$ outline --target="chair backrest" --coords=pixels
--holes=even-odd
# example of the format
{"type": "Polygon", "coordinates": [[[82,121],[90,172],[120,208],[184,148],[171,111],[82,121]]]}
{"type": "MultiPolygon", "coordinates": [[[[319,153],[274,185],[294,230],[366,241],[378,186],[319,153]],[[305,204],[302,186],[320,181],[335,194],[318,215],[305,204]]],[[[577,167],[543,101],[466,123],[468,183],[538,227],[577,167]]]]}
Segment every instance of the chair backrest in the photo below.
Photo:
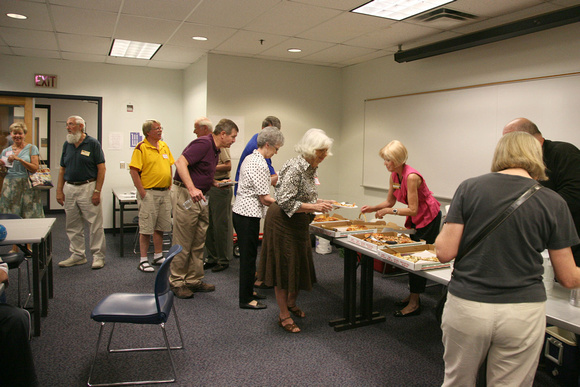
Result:
{"type": "Polygon", "coordinates": [[[21,216],[15,214],[5,213],[0,213],[0,219],[22,219],[21,216]]]}
{"type": "Polygon", "coordinates": [[[183,246],[175,244],[171,247],[165,260],[159,269],[156,276],[154,289],[157,308],[158,312],[161,312],[161,310],[159,298],[167,295],[170,297],[174,296],[171,290],[169,281],[170,267],[171,262],[175,255],[181,252],[183,246]]]}

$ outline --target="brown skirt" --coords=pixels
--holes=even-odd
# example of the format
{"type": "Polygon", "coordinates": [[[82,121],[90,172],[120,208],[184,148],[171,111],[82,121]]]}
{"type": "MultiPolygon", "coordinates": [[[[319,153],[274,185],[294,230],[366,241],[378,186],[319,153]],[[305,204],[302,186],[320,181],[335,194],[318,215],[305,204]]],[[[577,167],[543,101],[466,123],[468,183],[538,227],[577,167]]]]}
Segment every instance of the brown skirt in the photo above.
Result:
{"type": "Polygon", "coordinates": [[[296,292],[300,290],[312,290],[312,284],[316,282],[316,276],[313,261],[309,230],[310,216],[306,213],[296,213],[289,218],[277,204],[273,203],[269,208],[265,219],[264,230],[258,274],[258,278],[269,286],[276,286],[289,292],[296,292]]]}

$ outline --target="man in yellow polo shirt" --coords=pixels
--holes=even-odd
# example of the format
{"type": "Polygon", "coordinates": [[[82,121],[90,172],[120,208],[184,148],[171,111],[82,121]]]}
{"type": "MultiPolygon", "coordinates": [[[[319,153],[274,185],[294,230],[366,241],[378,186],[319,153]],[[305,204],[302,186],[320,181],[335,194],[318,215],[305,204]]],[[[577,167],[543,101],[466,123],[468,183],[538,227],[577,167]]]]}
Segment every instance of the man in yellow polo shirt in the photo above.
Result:
{"type": "Polygon", "coordinates": [[[161,141],[163,130],[159,121],[155,120],[146,120],[141,129],[146,138],[135,147],[130,164],[130,173],[137,191],[137,200],[139,209],[140,255],[140,262],[137,269],[147,273],[153,273],[154,269],[149,262],[147,257],[151,236],[153,235],[154,252],[153,265],[160,265],[164,260],[162,249],[163,245],[163,232],[171,232],[171,214],[172,208],[169,190],[172,182],[172,167],[174,159],[166,143],[161,141]]]}

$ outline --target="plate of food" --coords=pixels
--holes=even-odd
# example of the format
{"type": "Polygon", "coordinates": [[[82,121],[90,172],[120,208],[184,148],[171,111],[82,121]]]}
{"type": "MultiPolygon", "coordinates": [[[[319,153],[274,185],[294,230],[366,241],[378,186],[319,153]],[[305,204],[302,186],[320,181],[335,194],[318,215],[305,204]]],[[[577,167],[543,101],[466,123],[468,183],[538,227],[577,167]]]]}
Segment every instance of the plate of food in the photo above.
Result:
{"type": "Polygon", "coordinates": [[[340,208],[358,208],[358,207],[355,203],[343,202],[333,201],[332,203],[333,207],[340,208]]]}

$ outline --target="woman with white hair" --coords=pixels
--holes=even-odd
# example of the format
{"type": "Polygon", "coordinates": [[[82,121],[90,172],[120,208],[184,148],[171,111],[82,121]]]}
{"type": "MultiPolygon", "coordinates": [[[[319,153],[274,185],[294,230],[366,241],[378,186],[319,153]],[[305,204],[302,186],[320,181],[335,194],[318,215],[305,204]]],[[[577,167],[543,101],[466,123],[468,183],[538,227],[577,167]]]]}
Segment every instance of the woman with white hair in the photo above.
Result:
{"type": "Polygon", "coordinates": [[[274,286],[279,312],[278,324],[288,333],[299,333],[300,329],[291,318],[290,313],[303,319],[307,315],[297,306],[296,301],[300,290],[311,290],[316,278],[312,255],[312,248],[308,229],[314,212],[329,212],[332,208],[332,201],[319,199],[316,187],[318,180],[316,172],[319,165],[330,154],[330,148],[333,141],[321,129],[309,129],[294,149],[299,155],[287,161],[280,170],[278,182],[275,189],[275,203],[271,204],[266,216],[258,277],[268,286],[274,286]]]}
{"type": "Polygon", "coordinates": [[[266,305],[258,300],[266,298],[253,291],[253,287],[255,278],[257,253],[259,241],[260,221],[264,214],[267,207],[271,205],[274,201],[270,194],[270,188],[271,184],[270,173],[266,160],[274,156],[284,143],[284,137],[278,128],[270,126],[262,129],[257,138],[257,148],[248,156],[244,160],[241,166],[239,175],[237,196],[233,208],[233,223],[237,234],[240,253],[239,294],[239,307],[245,309],[265,309],[266,305]]]}
{"type": "Polygon", "coordinates": [[[479,367],[487,356],[486,383],[490,386],[532,386],[544,338],[546,325],[545,304],[547,298],[543,282],[543,258],[541,252],[547,249],[559,284],[567,288],[580,287],[580,268],[576,267],[570,247],[580,242],[568,206],[561,196],[547,188],[540,189],[536,180],[546,180],[541,145],[532,135],[522,132],[513,132],[504,135],[498,143],[493,157],[491,173],[469,179],[460,184],[452,200],[446,221],[436,241],[437,257],[443,263],[456,258],[442,318],[445,370],[444,386],[470,386],[475,384],[479,367]],[[507,209],[513,210],[509,216],[498,217],[507,209]],[[498,225],[487,233],[489,224],[498,225]],[[497,218],[504,219],[502,223],[495,222],[497,218]],[[522,203],[514,210],[514,203],[522,203]]]}

